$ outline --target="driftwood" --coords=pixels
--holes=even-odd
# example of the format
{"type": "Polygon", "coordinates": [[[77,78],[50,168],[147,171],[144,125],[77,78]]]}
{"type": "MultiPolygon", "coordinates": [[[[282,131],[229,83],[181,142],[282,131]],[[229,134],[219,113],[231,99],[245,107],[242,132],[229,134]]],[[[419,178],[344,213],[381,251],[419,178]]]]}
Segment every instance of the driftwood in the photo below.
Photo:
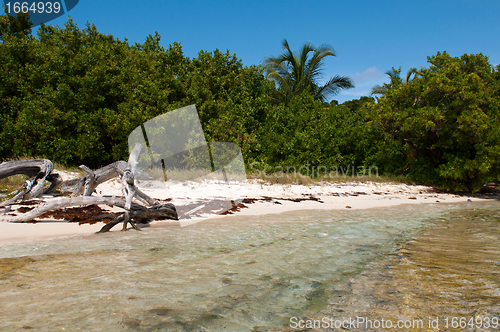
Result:
{"type": "Polygon", "coordinates": [[[125,207],[125,202],[121,199],[117,197],[96,197],[90,196],[88,197],[82,197],[64,198],[46,203],[43,203],[39,205],[32,210],[22,214],[15,216],[8,216],[2,217],[2,221],[17,223],[29,222],[38,217],[46,213],[54,210],[63,208],[68,207],[81,205],[100,204],[107,204],[112,206],[116,206],[125,207]]]}
{"type": "MultiPolygon", "coordinates": [[[[118,161],[92,172],[86,165],[81,165],[80,168],[86,171],[87,175],[84,177],[78,178],[63,182],[61,177],[57,174],[52,174],[54,167],[52,161],[45,159],[40,160],[29,160],[11,161],[0,164],[0,179],[19,174],[23,174],[30,177],[23,185],[23,186],[9,195],[13,197],[7,201],[0,203],[0,207],[13,204],[20,199],[34,198],[42,194],[47,194],[52,192],[56,189],[63,193],[74,195],[79,195],[90,196],[95,190],[98,185],[116,177],[121,177],[129,164],[125,161],[118,161]],[[44,190],[44,181],[48,181],[52,184],[44,190]]],[[[150,205],[155,204],[154,201],[148,199],[142,192],[137,192],[138,196],[147,200],[150,205]]]]}
{"type": "MultiPolygon", "coordinates": [[[[170,203],[156,205],[145,210],[134,210],[134,206],[132,206],[132,211],[128,213],[124,214],[115,214],[116,217],[110,222],[103,227],[98,233],[102,233],[108,231],[118,223],[123,222],[124,226],[122,230],[126,230],[126,218],[130,218],[128,222],[137,230],[141,230],[135,226],[135,224],[147,222],[151,220],[166,220],[164,219],[178,220],[177,212],[174,205],[170,203]]],[[[98,219],[99,216],[94,219],[98,219]]],[[[109,215],[105,215],[106,217],[109,215]]]]}
{"type": "MultiPolygon", "coordinates": [[[[112,214],[115,218],[101,229],[98,233],[107,232],[118,223],[123,222],[123,230],[127,230],[127,223],[131,224],[133,228],[139,230],[134,223],[162,219],[168,219],[179,220],[174,204],[161,204],[138,189],[134,183],[134,174],[140,174],[136,167],[139,154],[142,146],[138,143],[130,154],[128,162],[118,161],[94,171],[83,165],[79,167],[87,173],[84,177],[63,182],[58,174],[51,174],[54,165],[48,160],[17,161],[0,164],[0,178],[6,177],[18,174],[27,174],[30,178],[14,197],[2,203],[0,207],[12,204],[22,197],[23,201],[27,196],[35,197],[42,193],[49,193],[57,187],[59,191],[69,193],[74,195],[83,194],[83,196],[61,199],[49,203],[45,203],[28,212],[15,216],[0,217],[0,221],[17,222],[28,222],[41,215],[57,209],[71,206],[101,204],[115,205],[124,208],[124,213],[112,214]],[[99,184],[118,176],[121,178],[122,190],[126,200],[115,197],[95,197],[91,196],[99,184]],[[148,208],[133,202],[134,197],[151,207],[148,208]],[[52,182],[48,189],[44,190],[44,180],[52,182]]],[[[9,211],[9,207],[1,212],[5,213],[9,211]]]]}
{"type": "Polygon", "coordinates": [[[84,177],[78,178],[63,182],[59,187],[58,190],[62,192],[77,195],[83,194],[85,196],[90,196],[95,190],[98,185],[119,176],[123,174],[128,163],[122,160],[120,160],[94,171],[92,171],[84,165],[79,166],[88,174],[84,177]]]}
{"type": "MultiPolygon", "coordinates": [[[[36,218],[51,211],[66,207],[97,204],[105,204],[125,208],[127,203],[123,199],[115,197],[107,197],[79,196],[81,197],[65,198],[47,203],[43,203],[32,210],[17,216],[11,216],[3,217],[2,220],[7,222],[18,223],[31,222],[36,218]]],[[[134,228],[140,230],[133,224],[147,222],[151,220],[160,220],[167,219],[178,220],[177,212],[174,205],[170,203],[164,204],[158,204],[149,208],[134,203],[130,205],[129,219],[128,221],[134,228]]],[[[111,215],[116,218],[103,227],[99,232],[100,233],[109,231],[112,227],[121,222],[124,222],[124,226],[126,225],[124,213],[116,213],[111,215]]],[[[111,214],[106,214],[105,217],[109,217],[111,214]]],[[[98,217],[95,219],[102,219],[98,217]]]]}
{"type": "Polygon", "coordinates": [[[24,183],[22,187],[10,194],[14,196],[10,199],[0,203],[0,207],[12,204],[21,198],[23,199],[36,197],[43,193],[51,193],[62,181],[61,177],[57,174],[51,174],[54,168],[53,164],[50,160],[44,159],[40,159],[38,160],[20,160],[4,162],[0,164],[0,179],[20,174],[28,175],[29,179],[24,183]],[[48,188],[44,189],[44,182],[48,180],[51,184],[48,188]]]}
{"type": "MultiPolygon", "coordinates": [[[[98,185],[116,177],[123,177],[124,174],[128,166],[128,163],[124,161],[118,161],[101,168],[95,171],[92,171],[84,165],[79,166],[88,174],[84,177],[78,178],[63,182],[60,185],[57,189],[61,192],[76,195],[82,194],[84,196],[89,196],[94,193],[98,185]]],[[[151,205],[157,204],[157,202],[141,191],[136,187],[136,196],[146,204],[151,205]]],[[[147,177],[147,174],[138,173],[144,177],[147,177]]]]}

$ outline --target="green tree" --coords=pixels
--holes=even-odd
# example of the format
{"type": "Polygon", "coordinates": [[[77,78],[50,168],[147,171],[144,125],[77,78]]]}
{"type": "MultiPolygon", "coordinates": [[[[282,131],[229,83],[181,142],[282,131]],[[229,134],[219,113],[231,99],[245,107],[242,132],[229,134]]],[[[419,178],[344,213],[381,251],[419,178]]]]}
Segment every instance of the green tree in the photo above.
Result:
{"type": "MultiPolygon", "coordinates": [[[[306,91],[299,95],[294,97],[287,105],[281,104],[274,107],[270,110],[258,138],[261,146],[260,160],[264,166],[279,166],[286,170],[287,167],[294,167],[297,171],[301,166],[312,165],[321,166],[321,174],[328,173],[336,169],[342,174],[341,168],[345,171],[350,168],[349,174],[351,174],[353,165],[358,170],[357,166],[379,166],[373,163],[374,159],[367,160],[371,155],[380,154],[388,150],[386,143],[380,144],[381,139],[385,138],[382,129],[371,126],[367,121],[363,109],[365,103],[374,103],[374,98],[366,97],[359,101],[348,104],[325,106],[322,102],[314,100],[313,96],[306,91]]],[[[388,166],[384,170],[391,170],[388,166]]]]}
{"type": "Polygon", "coordinates": [[[31,35],[31,29],[32,23],[29,18],[29,14],[20,13],[16,16],[5,14],[0,16],[0,122],[0,160],[4,159],[8,157],[12,157],[13,148],[15,137],[15,124],[18,117],[18,112],[16,107],[11,107],[12,104],[19,103],[25,93],[29,91],[30,85],[26,80],[24,75],[32,66],[34,62],[36,50],[36,42],[31,35]]]}
{"type": "MultiPolygon", "coordinates": [[[[85,164],[91,167],[97,167],[128,156],[127,136],[132,130],[146,120],[172,109],[171,104],[185,97],[177,76],[186,63],[179,44],[175,44],[166,50],[159,47],[159,35],[149,36],[144,44],[131,47],[126,42],[98,32],[95,26],[88,24],[85,29],[78,28],[70,19],[63,28],[43,25],[39,28],[37,36],[2,34],[3,42],[0,46],[0,152],[1,159],[25,156],[41,156],[68,164],[85,164]]],[[[1,22],[9,21],[2,15],[1,22]]]]}
{"type": "Polygon", "coordinates": [[[385,73],[390,77],[390,83],[385,83],[381,86],[376,84],[372,90],[371,95],[382,95],[386,94],[388,90],[396,88],[402,85],[408,84],[412,80],[418,77],[416,68],[412,68],[407,71],[406,79],[404,80],[400,77],[401,71],[401,66],[397,69],[393,68],[385,73]]]}
{"type": "Polygon", "coordinates": [[[6,7],[5,5],[2,5],[5,14],[0,16],[0,39],[4,40],[9,37],[17,37],[15,38],[23,37],[27,37],[31,35],[33,22],[30,20],[30,16],[29,12],[27,13],[20,12],[15,16],[7,14],[6,7]]]}
{"type": "Polygon", "coordinates": [[[238,143],[247,159],[255,158],[259,150],[256,136],[271,105],[268,97],[272,84],[263,76],[263,68],[256,66],[247,67],[234,55],[218,51],[210,52],[201,51],[195,59],[184,57],[180,44],[176,43],[165,48],[160,45],[161,34],[156,33],[147,37],[144,43],[131,46],[125,41],[98,32],[94,25],[89,24],[83,29],[76,26],[70,18],[64,27],[41,25],[36,36],[30,35],[25,16],[21,15],[13,21],[12,17],[0,16],[0,35],[3,41],[0,46],[0,159],[38,156],[73,165],[83,164],[95,168],[128,156],[127,138],[130,132],[142,123],[163,113],[191,104],[196,104],[207,140],[238,143]]]}
{"type": "Polygon", "coordinates": [[[388,90],[385,95],[379,98],[378,103],[370,105],[371,117],[374,122],[382,126],[387,133],[405,147],[407,153],[405,167],[400,170],[417,181],[434,184],[448,190],[460,190],[477,191],[485,182],[498,182],[500,178],[500,110],[500,83],[498,71],[488,62],[488,58],[482,54],[453,57],[444,52],[428,58],[430,68],[423,68],[418,72],[419,78],[397,88],[388,90]]]}
{"type": "Polygon", "coordinates": [[[307,92],[312,94],[316,100],[326,102],[329,97],[338,93],[343,89],[353,88],[354,86],[350,78],[337,75],[331,78],[323,85],[319,85],[318,80],[321,76],[323,68],[323,60],[328,56],[337,56],[331,47],[324,45],[318,47],[314,47],[308,43],[304,44],[299,54],[292,53],[286,38],[283,42],[284,53],[277,57],[269,57],[265,59],[264,64],[267,78],[274,81],[276,88],[272,96],[277,102],[288,104],[293,97],[303,92],[307,92]]]}
{"type": "Polygon", "coordinates": [[[178,105],[183,106],[191,104],[196,104],[207,141],[230,142],[238,144],[241,148],[246,161],[256,158],[259,150],[256,136],[266,118],[266,114],[271,106],[268,99],[270,84],[264,77],[262,68],[257,66],[245,67],[242,61],[228,51],[224,53],[218,50],[212,52],[200,51],[197,57],[193,59],[186,65],[184,74],[180,78],[185,96],[178,105]]]}

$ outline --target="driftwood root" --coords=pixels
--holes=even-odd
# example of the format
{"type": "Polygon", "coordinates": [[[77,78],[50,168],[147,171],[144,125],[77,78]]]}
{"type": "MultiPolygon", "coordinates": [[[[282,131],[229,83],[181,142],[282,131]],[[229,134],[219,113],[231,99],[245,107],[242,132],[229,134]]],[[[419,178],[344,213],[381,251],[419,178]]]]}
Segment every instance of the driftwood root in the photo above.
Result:
{"type": "MultiPolygon", "coordinates": [[[[136,223],[162,219],[178,220],[178,215],[174,205],[170,203],[161,204],[138,189],[134,183],[134,174],[146,175],[135,169],[142,146],[137,143],[129,157],[129,162],[118,161],[94,171],[83,165],[79,166],[87,173],[84,177],[63,182],[58,174],[51,174],[54,168],[53,163],[47,159],[36,160],[14,161],[0,164],[0,179],[18,174],[24,174],[30,177],[12,198],[2,203],[0,207],[12,204],[22,197],[23,201],[27,196],[35,197],[44,192],[50,192],[57,188],[63,192],[74,194],[83,194],[83,196],[61,199],[40,205],[32,210],[16,216],[9,216],[1,217],[0,221],[5,221],[17,223],[28,222],[44,214],[50,215],[50,211],[66,207],[97,204],[106,204],[123,208],[125,212],[114,215],[114,219],[103,227],[98,233],[107,232],[118,223],[123,222],[122,230],[126,230],[129,223],[134,229],[139,230],[136,223]],[[116,197],[95,197],[91,196],[98,185],[118,176],[121,178],[122,190],[126,201],[116,197]],[[132,202],[135,198],[150,206],[149,208],[132,202]],[[52,183],[46,190],[43,183],[47,181],[52,183]]],[[[2,214],[8,212],[9,208],[1,210],[2,214]]]]}
{"type": "Polygon", "coordinates": [[[10,199],[0,203],[0,207],[7,206],[14,203],[20,199],[33,198],[38,196],[43,193],[45,194],[53,192],[62,182],[61,177],[57,174],[51,174],[54,168],[53,163],[47,159],[41,159],[37,160],[17,160],[4,162],[0,164],[0,179],[20,174],[26,175],[30,178],[19,188],[8,196],[14,196],[10,199]],[[45,181],[49,181],[51,183],[48,188],[44,188],[45,181]]]}

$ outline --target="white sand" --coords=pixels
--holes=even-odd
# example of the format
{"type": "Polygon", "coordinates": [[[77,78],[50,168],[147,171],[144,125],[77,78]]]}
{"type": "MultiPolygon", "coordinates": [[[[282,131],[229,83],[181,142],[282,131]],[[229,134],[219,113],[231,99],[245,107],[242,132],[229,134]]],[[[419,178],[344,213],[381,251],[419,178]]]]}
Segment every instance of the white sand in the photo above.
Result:
{"type": "MultiPolygon", "coordinates": [[[[208,217],[229,218],[233,215],[243,215],[247,216],[278,213],[289,211],[311,209],[363,209],[377,207],[388,207],[403,204],[418,204],[429,203],[433,204],[467,202],[467,197],[435,192],[432,188],[424,186],[412,186],[403,184],[359,183],[326,183],[322,185],[305,186],[301,185],[270,185],[261,183],[256,180],[250,180],[244,184],[234,184],[230,186],[211,183],[170,183],[168,188],[163,184],[145,186],[139,182],[139,187],[147,194],[156,199],[165,199],[173,197],[172,203],[178,207],[201,200],[250,198],[259,199],[266,197],[272,197],[271,201],[257,201],[252,204],[244,204],[249,208],[244,208],[234,214],[225,216],[213,215],[205,215],[201,218],[195,218],[179,222],[175,222],[182,226],[190,225],[208,217]],[[308,198],[313,197],[322,201],[307,200],[299,202],[294,202],[286,199],[308,198]]],[[[63,221],[45,220],[35,223],[12,223],[1,221],[3,215],[0,215],[0,246],[15,242],[37,239],[96,233],[104,224],[100,222],[92,225],[86,224],[80,225],[63,221]]],[[[114,179],[98,186],[96,195],[121,195],[121,186],[118,179],[114,179]]],[[[40,198],[46,201],[57,198],[45,196],[40,198]]],[[[122,228],[118,224],[112,231],[118,231],[122,228]]],[[[13,211],[19,206],[12,206],[13,211]]],[[[474,197],[474,201],[482,200],[474,197]]]]}

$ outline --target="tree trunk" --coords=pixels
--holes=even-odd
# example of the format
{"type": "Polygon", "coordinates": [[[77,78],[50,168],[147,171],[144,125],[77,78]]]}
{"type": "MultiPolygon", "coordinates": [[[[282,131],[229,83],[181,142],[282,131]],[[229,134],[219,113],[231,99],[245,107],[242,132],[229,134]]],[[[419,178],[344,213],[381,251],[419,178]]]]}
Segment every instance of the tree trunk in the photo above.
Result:
{"type": "Polygon", "coordinates": [[[30,197],[28,198],[36,197],[42,193],[48,193],[54,190],[62,181],[61,177],[57,174],[51,174],[54,168],[53,164],[50,160],[44,159],[37,160],[20,160],[4,162],[0,164],[0,179],[20,174],[27,175],[29,178],[22,187],[18,189],[18,193],[12,198],[4,202],[0,203],[0,207],[8,205],[13,203],[23,196],[23,198],[30,197]],[[49,181],[51,184],[48,188],[44,190],[44,184],[45,180],[49,181]]]}
{"type": "Polygon", "coordinates": [[[86,171],[87,175],[84,177],[63,182],[57,190],[75,195],[84,194],[84,196],[90,196],[98,185],[116,177],[123,175],[128,163],[122,160],[120,160],[94,171],[89,170],[85,165],[81,165],[80,168],[86,171]]]}
{"type": "MultiPolygon", "coordinates": [[[[125,208],[126,203],[123,199],[115,197],[107,197],[81,196],[79,197],[65,198],[42,204],[30,211],[17,216],[8,216],[0,217],[0,221],[3,221],[16,223],[31,222],[36,218],[44,214],[54,210],[73,206],[97,204],[105,204],[125,208]]],[[[131,208],[130,217],[133,222],[146,222],[158,219],[165,219],[178,220],[177,212],[173,204],[158,204],[152,207],[148,208],[138,204],[132,203],[131,208]]],[[[117,218],[123,217],[123,213],[121,213],[117,218]]]]}
{"type": "MultiPolygon", "coordinates": [[[[116,218],[103,227],[99,232],[106,232],[119,222],[123,222],[123,231],[129,222],[134,228],[139,230],[134,223],[141,222],[147,222],[157,219],[169,219],[178,220],[178,215],[174,205],[169,203],[161,204],[138,189],[134,183],[134,173],[139,153],[143,147],[138,143],[130,154],[128,162],[118,161],[94,171],[83,165],[79,166],[88,174],[86,176],[61,183],[62,181],[58,174],[51,174],[54,168],[52,162],[46,159],[40,160],[10,161],[0,164],[0,179],[18,174],[24,174],[30,177],[15,196],[9,200],[0,204],[0,207],[12,204],[22,196],[23,200],[29,192],[30,197],[35,197],[43,192],[45,180],[51,181],[51,185],[45,192],[53,191],[59,184],[59,190],[76,195],[83,194],[83,196],[59,199],[48,203],[41,204],[32,210],[17,216],[10,216],[0,217],[0,221],[19,223],[32,221],[33,219],[51,211],[71,206],[99,204],[115,205],[124,208],[125,212],[112,215],[116,218]],[[116,197],[91,197],[97,186],[117,176],[121,177],[122,191],[125,197],[125,201],[116,197]],[[135,197],[150,206],[149,208],[132,202],[135,197]]],[[[7,213],[10,207],[1,212],[7,213]]]]}

